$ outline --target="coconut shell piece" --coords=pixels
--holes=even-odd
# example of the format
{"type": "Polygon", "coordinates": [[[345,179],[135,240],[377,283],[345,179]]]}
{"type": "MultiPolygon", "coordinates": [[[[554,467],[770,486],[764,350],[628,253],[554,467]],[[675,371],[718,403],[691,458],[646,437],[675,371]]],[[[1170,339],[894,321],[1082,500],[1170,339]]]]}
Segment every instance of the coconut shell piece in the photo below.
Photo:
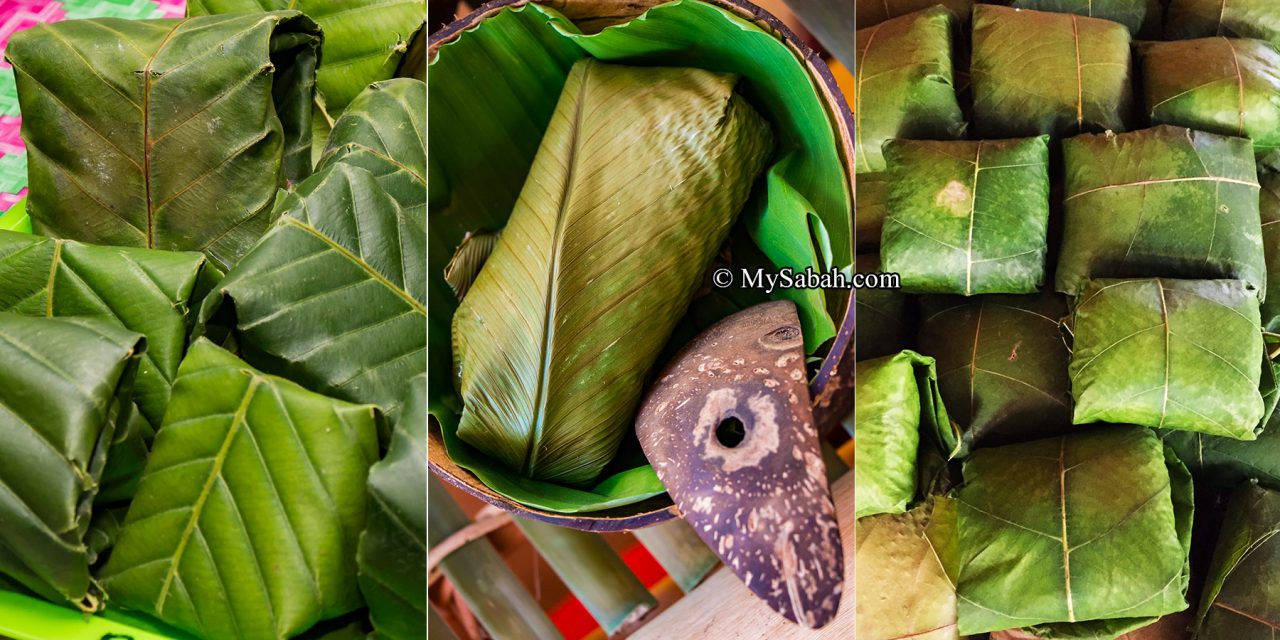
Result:
{"type": "Polygon", "coordinates": [[[640,408],[636,428],[643,450],[688,522],[703,540],[756,595],[788,619],[810,628],[821,628],[835,616],[840,600],[843,578],[843,551],[810,404],[801,331],[794,304],[786,300],[757,305],[727,318],[702,333],[663,370],[640,408]]]}

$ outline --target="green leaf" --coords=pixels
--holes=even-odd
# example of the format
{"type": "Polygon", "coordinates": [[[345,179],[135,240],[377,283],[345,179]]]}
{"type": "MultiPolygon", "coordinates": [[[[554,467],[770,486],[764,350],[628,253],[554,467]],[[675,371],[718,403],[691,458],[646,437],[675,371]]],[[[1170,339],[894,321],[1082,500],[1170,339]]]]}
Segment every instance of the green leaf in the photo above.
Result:
{"type": "Polygon", "coordinates": [[[1205,585],[1198,612],[1195,637],[1199,639],[1232,638],[1236,640],[1270,640],[1280,626],[1280,493],[1247,483],[1240,486],[1231,498],[1205,585]]]}
{"type": "Polygon", "coordinates": [[[1260,184],[1260,215],[1263,247],[1266,270],[1266,288],[1260,312],[1264,331],[1273,332],[1280,332],[1280,172],[1260,170],[1258,176],[1260,184]]]}
{"type": "Polygon", "coordinates": [[[187,16],[195,16],[287,10],[301,11],[316,22],[323,31],[324,39],[321,49],[321,63],[316,70],[315,84],[326,112],[336,118],[370,83],[395,77],[397,68],[409,47],[409,41],[424,22],[426,7],[424,0],[191,0],[187,5],[187,16]]]}
{"type": "Polygon", "coordinates": [[[855,183],[857,203],[855,214],[855,244],[859,252],[878,253],[884,221],[888,214],[887,202],[889,186],[888,174],[884,172],[857,174],[855,183]]]}
{"type": "Polygon", "coordinates": [[[1165,25],[1165,37],[1169,39],[1183,39],[1218,36],[1256,38],[1268,41],[1280,47],[1280,7],[1270,0],[1231,0],[1227,3],[1220,0],[1170,0],[1165,25]]]}
{"type": "Polygon", "coordinates": [[[199,253],[98,246],[4,231],[0,231],[0,309],[32,316],[71,316],[94,317],[146,336],[149,345],[138,368],[135,397],[142,415],[156,428],[161,423],[173,380],[186,345],[187,324],[193,295],[206,260],[199,253]]]}
{"type": "Polygon", "coordinates": [[[112,419],[116,424],[116,429],[107,453],[107,461],[102,473],[95,505],[110,505],[128,502],[134,494],[148,458],[156,430],[140,413],[136,406],[131,404],[126,407],[117,408],[118,412],[127,408],[127,412],[112,419]]]}
{"type": "Polygon", "coordinates": [[[917,457],[923,432],[940,443],[945,452],[950,453],[955,444],[946,412],[938,395],[936,373],[933,359],[911,351],[904,351],[896,355],[874,360],[858,362],[855,368],[855,396],[861,398],[854,424],[855,458],[861,462],[855,466],[855,483],[859,487],[855,499],[855,513],[858,518],[885,513],[904,513],[917,495],[917,457]]]}
{"type": "MultiPolygon", "coordinates": [[[[1088,623],[1087,628],[1105,627],[1119,633],[1150,618],[1185,609],[1191,522],[1191,477],[1170,453],[1169,458],[1151,430],[1119,426],[1102,426],[1084,433],[977,451],[964,464],[965,485],[957,492],[960,564],[958,589],[960,633],[970,634],[1045,623],[1088,623]]],[[[1071,635],[1069,627],[1056,632],[1071,635]]]]}
{"type": "Polygon", "coordinates": [[[426,441],[426,381],[424,373],[410,383],[409,396],[385,457],[370,469],[368,483],[371,505],[366,529],[361,535],[358,551],[359,583],[378,635],[393,640],[417,640],[426,637],[427,584],[426,507],[427,460],[426,441]]]}
{"type": "Polygon", "coordinates": [[[83,540],[90,527],[91,510],[117,422],[128,418],[130,389],[139,356],[145,349],[145,341],[140,335],[94,319],[45,319],[0,312],[0,420],[0,488],[0,523],[0,571],[45,599],[94,612],[101,604],[100,592],[90,586],[90,551],[83,540]]]}
{"type": "Polygon", "coordinates": [[[1129,134],[1082,135],[1063,141],[1066,168],[1064,234],[1056,275],[1056,290],[1078,296],[1086,279],[1093,278],[1146,277],[1241,279],[1261,290],[1266,276],[1258,208],[1259,192],[1252,150],[1247,140],[1163,125],[1129,134]]]}
{"type": "Polygon", "coordinates": [[[37,231],[57,237],[110,245],[203,251],[223,269],[232,264],[268,227],[276,188],[310,173],[310,114],[319,31],[310,20],[295,11],[171,20],[75,20],[38,25],[15,35],[4,53],[14,67],[23,117],[23,136],[29,156],[30,199],[28,209],[37,231]]]}
{"type": "Polygon", "coordinates": [[[1123,24],[1137,38],[1158,38],[1161,30],[1163,8],[1160,0],[1005,0],[1001,3],[1020,9],[1068,13],[1084,16],[1109,20],[1123,24]]]}
{"type": "Polygon", "coordinates": [[[614,455],[631,422],[647,376],[727,233],[770,149],[771,135],[757,113],[734,91],[735,77],[698,70],[615,66],[587,60],[574,67],[521,199],[493,252],[454,317],[453,345],[465,407],[457,436],[524,476],[567,484],[583,484],[594,480],[614,455]],[[612,164],[620,155],[629,158],[625,166],[612,164]]]}
{"type": "Polygon", "coordinates": [[[888,210],[880,248],[884,270],[900,274],[903,288],[910,292],[972,295],[986,293],[1034,293],[1044,281],[1049,205],[1048,135],[1019,140],[935,142],[931,141],[890,140],[883,145],[889,176],[888,210]]]}
{"type": "Polygon", "coordinates": [[[1097,280],[1087,283],[1076,306],[1074,318],[1074,348],[1070,369],[1075,425],[1096,422],[1125,423],[1198,432],[1253,441],[1264,414],[1264,402],[1259,390],[1263,346],[1259,326],[1258,304],[1253,290],[1238,280],[1156,280],[1097,280]]]}
{"type": "Polygon", "coordinates": [[[316,394],[286,380],[261,374],[206,340],[197,340],[182,363],[170,407],[118,541],[100,580],[113,601],[206,638],[289,638],[320,621],[358,608],[362,602],[356,583],[356,544],[365,523],[367,473],[377,458],[376,408],[366,405],[353,405],[316,394]]]}
{"type": "Polygon", "coordinates": [[[202,306],[197,334],[232,327],[243,355],[254,366],[340,399],[377,405],[394,418],[412,377],[423,370],[426,337],[422,329],[425,314],[425,229],[421,209],[403,209],[380,185],[375,175],[344,162],[315,174],[279,201],[279,219],[260,242],[230,271],[202,306]]]}
{"type": "Polygon", "coordinates": [[[856,528],[856,593],[860,594],[855,619],[857,637],[872,640],[883,640],[909,638],[913,640],[958,640],[956,590],[947,568],[956,562],[956,513],[954,500],[938,497],[902,514],[873,516],[858,520],[856,528]]]}
{"type": "Polygon", "coordinates": [[[862,1],[856,2],[855,11],[855,22],[859,27],[864,28],[874,26],[889,19],[931,8],[936,5],[944,6],[963,24],[967,24],[971,13],[974,0],[882,0],[878,1],[862,1]]]}
{"type": "Polygon", "coordinates": [[[465,297],[479,272],[497,244],[501,231],[479,232],[465,236],[446,267],[444,277],[460,301],[465,297]]]}
{"type": "MultiPolygon", "coordinates": [[[[916,330],[915,296],[905,294],[899,289],[858,289],[856,296],[857,327],[854,338],[856,343],[855,353],[858,360],[869,360],[891,355],[914,345],[916,330]]],[[[856,260],[857,273],[864,274],[881,273],[879,255],[859,255],[856,260]]]]}
{"type": "Polygon", "coordinates": [[[424,194],[426,190],[426,145],[424,115],[426,108],[424,83],[411,79],[396,79],[372,84],[352,102],[342,116],[335,121],[317,166],[318,173],[337,164],[346,164],[362,168],[372,173],[385,190],[404,208],[421,217],[416,211],[424,209],[424,194]]]}
{"type": "Polygon", "coordinates": [[[971,300],[955,297],[924,297],[918,347],[922,352],[932,354],[937,360],[939,390],[949,415],[963,432],[964,448],[1005,445],[1059,435],[1072,429],[1070,388],[1067,372],[1070,354],[1059,328],[1059,321],[1068,313],[1065,299],[1057,294],[1044,293],[1034,296],[984,296],[971,300]]]}
{"type": "Polygon", "coordinates": [[[966,127],[957,99],[952,72],[952,32],[955,22],[953,14],[939,6],[929,10],[898,17],[857,32],[857,61],[854,101],[856,173],[884,172],[886,166],[881,147],[885,141],[896,138],[921,139],[959,138],[966,127]]]}
{"type": "Polygon", "coordinates": [[[1045,134],[1065,136],[1094,131],[1125,131],[1128,127],[1132,102],[1130,62],[1130,33],[1124,26],[1108,20],[980,4],[974,7],[972,78],[974,96],[973,117],[978,136],[985,138],[1021,137],[1045,134]],[[1027,60],[1035,60],[1035,73],[1027,73],[1027,60]]]}
{"type": "Polygon", "coordinates": [[[91,520],[89,529],[85,536],[85,542],[88,553],[88,560],[91,567],[97,567],[103,565],[110,551],[114,545],[127,513],[127,507],[96,508],[91,520]]]}

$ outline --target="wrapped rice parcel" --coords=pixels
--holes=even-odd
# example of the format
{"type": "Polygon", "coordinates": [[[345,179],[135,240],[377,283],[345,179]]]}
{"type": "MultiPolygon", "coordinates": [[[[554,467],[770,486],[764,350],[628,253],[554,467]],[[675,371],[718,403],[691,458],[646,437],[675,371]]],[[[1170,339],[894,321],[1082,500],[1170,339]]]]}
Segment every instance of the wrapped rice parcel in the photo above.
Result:
{"type": "Polygon", "coordinates": [[[1218,36],[1256,38],[1280,45],[1280,5],[1273,0],[1169,0],[1164,36],[1168,39],[1185,39],[1218,36]]]}
{"type": "Polygon", "coordinates": [[[1135,38],[1157,38],[1161,30],[1163,9],[1162,0],[997,0],[996,4],[1004,4],[1020,9],[1068,13],[1089,17],[1114,21],[1124,25],[1135,38]]]}

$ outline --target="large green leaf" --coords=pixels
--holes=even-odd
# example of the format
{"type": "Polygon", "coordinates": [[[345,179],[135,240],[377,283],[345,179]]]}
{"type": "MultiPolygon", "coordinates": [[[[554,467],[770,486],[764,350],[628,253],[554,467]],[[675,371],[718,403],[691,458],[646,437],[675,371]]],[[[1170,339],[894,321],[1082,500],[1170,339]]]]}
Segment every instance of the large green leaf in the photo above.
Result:
{"type": "Polygon", "coordinates": [[[1066,301],[1059,294],[1045,293],[1035,296],[983,296],[974,300],[952,297],[924,297],[918,349],[937,359],[939,389],[949,416],[962,428],[964,448],[995,446],[1049,437],[1072,430],[1069,381],[1067,371],[1070,354],[1059,328],[1059,322],[1067,313],[1066,301]]]}
{"type": "Polygon", "coordinates": [[[369,171],[341,162],[320,172],[283,197],[278,204],[279,219],[258,244],[223,279],[201,307],[199,332],[211,332],[222,327],[233,327],[242,353],[256,367],[297,381],[315,390],[349,401],[376,404],[393,417],[397,414],[411,378],[422,371],[425,363],[425,229],[421,209],[403,209],[369,171]]]}
{"type": "Polygon", "coordinates": [[[1017,137],[1044,134],[1063,136],[1089,131],[1123,131],[1127,128],[1132,102],[1129,31],[1121,24],[1101,19],[980,4],[974,7],[972,78],[974,97],[973,116],[976,132],[983,137],[1017,137]],[[1026,66],[1030,59],[1036,63],[1034,73],[1026,66]]]}
{"type": "Polygon", "coordinates": [[[324,35],[320,64],[315,73],[315,83],[325,110],[330,116],[337,117],[369,83],[394,77],[402,59],[409,47],[409,41],[425,21],[426,7],[424,0],[189,0],[186,13],[191,16],[286,10],[302,11],[320,26],[324,35]]]}
{"type": "Polygon", "coordinates": [[[1134,37],[1155,38],[1159,36],[1162,24],[1162,0],[996,0],[1000,4],[1005,4],[1015,8],[1067,13],[1109,20],[1122,24],[1127,27],[1134,37]]]}
{"type": "Polygon", "coordinates": [[[1165,25],[1165,36],[1169,39],[1181,39],[1218,36],[1256,38],[1269,41],[1280,47],[1280,6],[1271,0],[1170,0],[1165,25]]]}
{"type": "Polygon", "coordinates": [[[362,602],[356,582],[356,546],[366,518],[368,469],[377,459],[376,408],[366,405],[353,405],[316,394],[286,380],[262,374],[206,340],[197,340],[182,363],[167,416],[116,545],[100,579],[112,601],[155,617],[205,638],[289,638],[317,622],[358,608],[362,602]]]}
{"type": "Polygon", "coordinates": [[[426,381],[424,373],[411,381],[409,395],[385,457],[370,469],[368,482],[371,505],[366,529],[361,535],[358,552],[360,586],[379,636],[394,640],[418,640],[426,636],[427,584],[426,507],[427,503],[426,400],[426,381]]]}
{"type": "Polygon", "coordinates": [[[0,408],[0,524],[0,571],[46,599],[92,611],[101,605],[100,591],[90,585],[90,551],[83,540],[89,530],[92,506],[117,422],[127,419],[131,404],[128,400],[137,360],[145,348],[142,336],[109,323],[91,319],[47,319],[0,312],[0,408]]]}
{"type": "Polygon", "coordinates": [[[1260,170],[1258,175],[1260,186],[1259,202],[1263,250],[1266,269],[1266,293],[1260,310],[1263,329],[1269,332],[1280,332],[1280,172],[1260,170]]]}
{"type": "Polygon", "coordinates": [[[902,514],[874,516],[860,519],[856,525],[857,608],[855,619],[857,637],[862,640],[958,640],[956,590],[950,573],[955,571],[956,553],[956,513],[954,500],[939,497],[902,514]]]}
{"type": "Polygon", "coordinates": [[[855,11],[855,22],[861,28],[871,27],[890,19],[918,11],[931,8],[936,5],[941,5],[949,10],[963,23],[968,23],[974,0],[865,0],[856,2],[855,11]]]}
{"type": "Polygon", "coordinates": [[[649,371],[702,280],[704,270],[724,239],[773,143],[766,123],[734,90],[736,77],[693,69],[628,67],[587,60],[575,65],[518,203],[496,246],[454,317],[453,343],[464,407],[457,436],[525,476],[569,484],[590,483],[613,457],[629,428],[649,371]]]}
{"type": "Polygon", "coordinates": [[[310,115],[319,32],[314,23],[295,11],[171,20],[76,20],[39,25],[16,34],[6,49],[6,57],[14,66],[23,118],[23,135],[29,157],[30,198],[28,208],[37,231],[58,237],[111,245],[204,251],[223,268],[233,263],[267,228],[276,188],[306,175],[310,169],[310,115]]]}
{"type": "Polygon", "coordinates": [[[1252,139],[1255,153],[1262,156],[1280,147],[1280,54],[1267,42],[1249,39],[1206,38],[1186,41],[1144,43],[1140,48],[1147,111],[1153,123],[1177,125],[1210,132],[1252,139]]]}
{"type": "MultiPolygon", "coordinates": [[[[1048,623],[1086,624],[1093,629],[1106,628],[1114,635],[1149,622],[1144,620],[1184,609],[1189,576],[1188,559],[1191,522],[1191,479],[1177,459],[1166,454],[1158,438],[1148,429],[1106,425],[1087,432],[975,452],[964,464],[965,485],[957,492],[960,564],[958,585],[960,633],[967,634],[1048,623]]],[[[1067,627],[1051,635],[1080,635],[1067,627]]]]}
{"type": "Polygon", "coordinates": [[[1120,135],[1105,134],[1076,136],[1063,142],[1066,170],[1064,235],[1056,275],[1056,290],[1078,296],[1086,279],[1106,277],[1228,278],[1245,280],[1260,289],[1266,281],[1258,205],[1258,184],[1250,141],[1163,125],[1151,129],[1120,135]]]}
{"type": "Polygon", "coordinates": [[[952,13],[939,6],[928,10],[897,17],[857,32],[857,60],[854,101],[856,173],[884,172],[886,166],[881,147],[885,141],[896,138],[921,139],[957,138],[964,132],[965,124],[956,95],[952,72],[952,32],[956,19],[952,13]]]}
{"type": "Polygon", "coordinates": [[[1272,640],[1280,627],[1280,492],[1265,489],[1245,483],[1235,493],[1230,502],[1198,611],[1196,638],[1206,640],[1229,638],[1236,640],[1272,640]]]}
{"type": "Polygon", "coordinates": [[[336,164],[343,163],[363,168],[375,175],[382,186],[404,209],[418,211],[426,208],[426,138],[424,116],[426,109],[426,91],[423,82],[411,79],[395,79],[372,84],[356,98],[334,124],[316,170],[322,171],[336,164]]]}
{"type": "Polygon", "coordinates": [[[1018,140],[937,142],[931,141],[891,140],[883,145],[889,173],[888,215],[885,221],[880,250],[884,270],[900,274],[903,289],[919,293],[949,293],[967,295],[990,293],[1035,293],[1044,280],[1049,204],[1048,135],[1018,140]]]}
{"type": "MultiPolygon", "coordinates": [[[[855,355],[858,360],[869,360],[891,355],[914,345],[916,328],[915,297],[896,289],[863,289],[856,292],[857,329],[855,333],[855,355]]],[[[872,274],[881,272],[878,255],[859,255],[856,260],[857,274],[872,274]]]]}
{"type": "Polygon", "coordinates": [[[1156,280],[1094,280],[1085,286],[1074,313],[1074,348],[1070,365],[1075,424],[1087,424],[1099,421],[1192,431],[1253,441],[1264,417],[1264,401],[1259,391],[1263,344],[1259,329],[1258,303],[1254,291],[1238,280],[1156,280]]]}

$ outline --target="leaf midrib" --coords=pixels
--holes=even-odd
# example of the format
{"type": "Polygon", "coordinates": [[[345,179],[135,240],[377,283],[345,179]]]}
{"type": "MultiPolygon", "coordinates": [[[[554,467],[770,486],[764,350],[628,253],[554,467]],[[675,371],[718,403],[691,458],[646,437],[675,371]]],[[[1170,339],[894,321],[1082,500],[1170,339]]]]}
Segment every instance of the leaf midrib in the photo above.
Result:
{"type": "Polygon", "coordinates": [[[416,313],[425,316],[426,311],[425,305],[417,301],[405,290],[393,283],[366,261],[319,231],[318,229],[305,222],[290,216],[282,217],[281,222],[298,228],[324,242],[333,250],[357,265],[373,279],[378,282],[404,300],[416,313]]]}
{"type": "Polygon", "coordinates": [[[175,24],[173,28],[164,36],[156,50],[147,61],[142,71],[143,79],[142,122],[143,146],[143,180],[145,192],[146,217],[145,246],[149,248],[155,248],[154,235],[154,210],[152,190],[151,165],[152,145],[150,126],[150,100],[152,89],[152,72],[155,62],[175,33],[189,18],[185,18],[175,24]]]}

